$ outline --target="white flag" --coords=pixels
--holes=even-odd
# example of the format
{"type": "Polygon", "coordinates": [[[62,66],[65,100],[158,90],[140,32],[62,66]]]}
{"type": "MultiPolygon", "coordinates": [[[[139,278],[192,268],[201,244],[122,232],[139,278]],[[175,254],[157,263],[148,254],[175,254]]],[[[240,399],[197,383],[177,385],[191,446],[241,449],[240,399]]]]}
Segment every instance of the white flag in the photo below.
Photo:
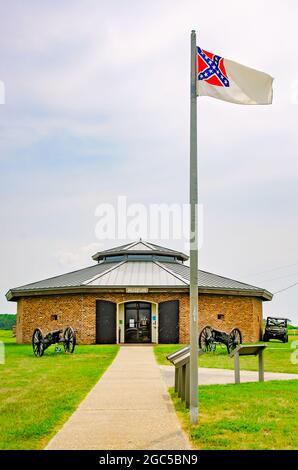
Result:
{"type": "Polygon", "coordinates": [[[206,51],[198,47],[197,50],[197,94],[200,96],[210,96],[222,100],[238,104],[253,105],[264,105],[271,104],[273,95],[272,86],[273,79],[270,75],[242,65],[206,51]]]}

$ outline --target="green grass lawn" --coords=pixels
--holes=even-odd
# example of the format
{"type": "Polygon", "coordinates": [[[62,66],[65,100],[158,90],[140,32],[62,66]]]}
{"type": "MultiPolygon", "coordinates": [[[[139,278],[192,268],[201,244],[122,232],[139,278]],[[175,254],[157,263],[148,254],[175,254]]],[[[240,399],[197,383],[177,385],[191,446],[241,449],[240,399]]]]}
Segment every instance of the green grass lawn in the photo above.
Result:
{"type": "Polygon", "coordinates": [[[199,425],[189,426],[189,414],[184,405],[171,388],[171,393],[175,407],[184,429],[188,434],[194,447],[200,449],[246,450],[263,449],[281,450],[298,449],[298,429],[297,425],[298,407],[298,379],[289,381],[273,381],[261,383],[244,383],[240,385],[215,385],[199,387],[200,418],[199,425]]]}
{"type": "Polygon", "coordinates": [[[118,350],[118,345],[92,346],[77,346],[73,355],[61,353],[55,353],[53,346],[47,350],[42,358],[37,358],[33,356],[31,345],[16,345],[10,331],[0,330],[0,341],[5,341],[5,364],[0,366],[0,449],[42,449],[52,436],[56,433],[97,381],[113,360],[118,350]]]}
{"type": "MultiPolygon", "coordinates": [[[[294,349],[291,349],[291,343],[298,340],[298,336],[289,336],[289,342],[285,344],[277,341],[270,341],[267,345],[264,356],[265,366],[265,371],[270,372],[298,373],[298,364],[291,364],[291,355],[294,349]]],[[[202,367],[233,369],[234,365],[233,359],[229,357],[225,347],[217,347],[217,351],[203,354],[199,360],[200,367],[202,367]]],[[[175,344],[167,345],[158,344],[160,345],[153,346],[157,362],[161,365],[172,365],[166,358],[167,355],[183,346],[175,344]]],[[[241,369],[246,370],[258,370],[258,361],[256,357],[252,356],[248,356],[246,357],[241,357],[240,361],[241,369]]]]}
{"type": "Polygon", "coordinates": [[[15,343],[16,341],[15,337],[13,337],[12,332],[11,330],[1,330],[0,328],[0,341],[7,343],[15,343]]]}

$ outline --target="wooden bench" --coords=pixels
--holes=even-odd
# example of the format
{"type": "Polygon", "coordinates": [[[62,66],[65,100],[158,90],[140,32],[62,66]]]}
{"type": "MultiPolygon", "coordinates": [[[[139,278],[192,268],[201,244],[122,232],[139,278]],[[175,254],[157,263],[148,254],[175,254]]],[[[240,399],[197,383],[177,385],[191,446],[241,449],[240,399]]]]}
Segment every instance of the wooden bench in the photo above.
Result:
{"type": "MultiPolygon", "coordinates": [[[[178,395],[185,403],[186,407],[189,408],[190,392],[190,370],[189,366],[190,360],[190,348],[191,347],[187,346],[168,355],[167,358],[175,367],[175,391],[178,395]]],[[[198,352],[200,356],[203,352],[200,348],[198,352]]]]}

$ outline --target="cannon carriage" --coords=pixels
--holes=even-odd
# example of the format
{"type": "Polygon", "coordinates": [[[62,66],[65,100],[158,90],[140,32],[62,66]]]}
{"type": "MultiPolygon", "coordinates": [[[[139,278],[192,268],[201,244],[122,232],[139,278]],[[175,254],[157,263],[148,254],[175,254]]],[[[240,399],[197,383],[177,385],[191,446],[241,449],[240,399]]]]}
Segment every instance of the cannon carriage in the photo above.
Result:
{"type": "Polygon", "coordinates": [[[237,328],[232,329],[229,334],[223,331],[217,330],[209,326],[205,326],[202,330],[199,336],[199,348],[206,352],[211,351],[215,351],[217,345],[221,344],[226,346],[228,354],[234,350],[238,345],[242,343],[242,336],[240,330],[237,328]]]}
{"type": "Polygon", "coordinates": [[[76,337],[75,330],[70,326],[65,328],[64,333],[62,329],[58,330],[55,330],[44,335],[40,328],[35,328],[32,338],[32,342],[33,352],[35,356],[39,357],[43,356],[45,350],[52,345],[62,343],[64,347],[64,351],[67,353],[73,353],[75,348],[76,342],[76,337]]]}

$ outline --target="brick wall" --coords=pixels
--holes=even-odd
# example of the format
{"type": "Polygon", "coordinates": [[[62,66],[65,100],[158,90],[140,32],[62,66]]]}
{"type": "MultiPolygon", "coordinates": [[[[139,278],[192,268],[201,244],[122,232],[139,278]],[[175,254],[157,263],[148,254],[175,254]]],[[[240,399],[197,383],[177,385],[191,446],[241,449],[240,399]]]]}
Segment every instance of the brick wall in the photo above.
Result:
{"type": "MultiPolygon", "coordinates": [[[[73,326],[77,332],[77,342],[84,344],[91,344],[95,342],[96,332],[95,318],[96,306],[96,300],[108,300],[116,303],[140,300],[159,303],[168,300],[179,300],[179,310],[180,322],[179,327],[180,343],[187,343],[189,338],[189,300],[187,292],[178,294],[173,293],[145,294],[139,295],[135,294],[108,293],[104,294],[75,294],[28,297],[24,297],[18,301],[17,316],[17,343],[30,343],[33,331],[36,327],[40,327],[45,333],[51,330],[63,328],[69,325],[73,326]],[[57,320],[53,319],[56,314],[57,320]]],[[[262,302],[256,298],[250,297],[201,294],[199,300],[200,329],[207,325],[229,332],[233,327],[238,327],[241,331],[245,342],[257,341],[260,337],[262,322],[262,302]],[[218,315],[222,315],[222,319],[218,319],[218,315]]]]}
{"type": "Polygon", "coordinates": [[[229,332],[232,328],[237,328],[241,331],[244,342],[252,342],[257,341],[262,337],[260,336],[262,321],[262,301],[252,297],[230,296],[210,295],[206,294],[199,297],[200,327],[207,325],[209,325],[217,329],[229,332]],[[219,315],[223,315],[222,319],[217,318],[219,315]]]}

